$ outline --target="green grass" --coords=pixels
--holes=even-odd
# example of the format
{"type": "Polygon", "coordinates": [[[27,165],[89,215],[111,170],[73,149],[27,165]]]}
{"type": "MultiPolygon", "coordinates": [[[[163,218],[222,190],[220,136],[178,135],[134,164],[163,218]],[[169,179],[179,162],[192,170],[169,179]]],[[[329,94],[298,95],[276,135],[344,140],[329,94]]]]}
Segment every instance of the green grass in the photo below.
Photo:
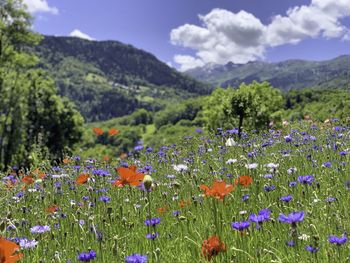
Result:
{"type": "MultiPolygon", "coordinates": [[[[212,258],[212,262],[349,262],[349,242],[338,246],[328,242],[328,235],[340,236],[350,230],[349,211],[350,194],[345,184],[349,179],[349,155],[341,156],[340,152],[349,148],[349,130],[335,131],[331,128],[310,129],[309,124],[302,124],[292,128],[297,130],[292,134],[293,142],[286,143],[284,137],[292,131],[286,128],[283,133],[249,134],[249,138],[237,139],[238,145],[233,147],[224,147],[227,137],[212,134],[204,139],[201,134],[183,140],[178,139],[176,145],[146,154],[144,150],[125,160],[130,165],[136,164],[140,171],[151,175],[154,181],[153,190],[148,194],[134,187],[115,188],[111,183],[117,176],[115,168],[121,166],[121,161],[113,157],[109,164],[104,162],[88,163],[72,159],[70,164],[61,166],[61,171],[53,171],[51,167],[39,167],[48,174],[68,174],[63,178],[54,178],[50,175],[25,189],[23,198],[13,198],[22,191],[23,183],[18,182],[12,190],[6,190],[5,184],[1,185],[0,234],[8,238],[20,237],[35,238],[39,243],[36,248],[22,251],[25,255],[22,262],[50,262],[58,252],[60,260],[56,257],[55,262],[77,262],[78,253],[92,249],[96,251],[98,257],[92,262],[124,262],[124,257],[136,253],[148,255],[148,262],[208,262],[201,255],[202,241],[215,234],[226,244],[226,252],[221,252],[212,258]],[[216,180],[223,180],[228,184],[233,184],[240,175],[250,175],[254,181],[249,187],[235,186],[234,190],[221,201],[212,197],[206,197],[199,186],[203,184],[210,186],[216,180]],[[247,221],[250,214],[265,208],[271,209],[270,220],[265,222],[258,230],[253,222],[247,231],[241,233],[230,226],[232,222],[247,221]],[[305,219],[298,223],[293,235],[291,225],[279,222],[279,213],[288,214],[294,211],[305,211],[305,219]],[[310,186],[297,183],[295,187],[289,187],[290,182],[298,182],[298,176],[313,175],[315,179],[310,186]],[[52,231],[42,234],[30,234],[30,227],[40,225],[50,225],[52,231]],[[92,178],[85,185],[75,185],[76,176],[84,172],[92,178]],[[143,221],[150,217],[160,217],[162,222],[154,228],[146,226],[143,221]],[[58,204],[60,209],[55,215],[44,212],[52,204],[58,204]],[[178,172],[173,167],[178,164],[185,164],[189,169],[185,172],[178,172]],[[104,177],[95,174],[97,169],[109,170],[110,176],[104,177]],[[159,237],[152,241],[146,238],[146,233],[159,232],[159,237]],[[288,203],[280,201],[280,196],[293,195],[293,200],[288,203]],[[304,248],[309,244],[320,250],[313,254],[304,248]],[[258,168],[249,171],[246,167],[247,163],[258,163],[258,168]],[[271,163],[278,164],[278,168],[272,171],[264,165],[271,163]],[[98,199],[102,196],[108,196],[112,199],[106,204],[98,199]],[[296,244],[293,248],[285,245],[288,240],[294,240],[296,244]],[[267,193],[263,188],[274,185],[276,189],[267,193]],[[297,167],[297,172],[293,174],[286,172],[292,167],[297,167]],[[178,204],[184,199],[188,204],[183,208],[178,204]],[[335,197],[336,201],[330,203],[325,200],[329,197],[335,197]],[[166,212],[160,215],[157,208],[166,208],[166,212]],[[16,230],[7,230],[10,224],[17,226],[16,230]],[[232,164],[225,163],[232,158],[238,161],[232,164]],[[333,167],[322,167],[328,160],[333,167]],[[242,197],[248,194],[250,198],[243,203],[242,197]],[[56,189],[58,181],[62,184],[61,191],[56,189]],[[180,211],[179,216],[174,216],[173,211],[180,211]],[[84,225],[79,225],[79,220],[84,220],[84,225]],[[100,231],[103,239],[97,238],[100,231]]],[[[147,125],[145,133],[151,133],[155,127],[147,125]]]]}

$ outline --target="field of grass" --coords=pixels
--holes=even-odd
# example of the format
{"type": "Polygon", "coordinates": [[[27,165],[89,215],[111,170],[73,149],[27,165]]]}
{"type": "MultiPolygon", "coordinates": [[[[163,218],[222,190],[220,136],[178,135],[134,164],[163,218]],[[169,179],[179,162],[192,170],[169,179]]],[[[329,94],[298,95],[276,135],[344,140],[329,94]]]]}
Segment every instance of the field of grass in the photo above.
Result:
{"type": "MultiPolygon", "coordinates": [[[[348,235],[350,226],[348,205],[350,201],[349,129],[335,120],[326,126],[303,123],[278,131],[272,130],[263,134],[251,133],[238,138],[234,131],[219,131],[204,138],[202,133],[179,140],[176,144],[155,149],[138,147],[132,155],[122,159],[111,159],[107,161],[83,160],[76,156],[67,158],[61,165],[52,167],[34,167],[30,172],[12,171],[3,175],[1,181],[0,236],[19,244],[22,253],[21,262],[175,262],[294,262],[350,262],[348,235]]],[[[12,253],[15,247],[8,248],[8,253],[12,253]]],[[[0,244],[8,241],[0,238],[0,244]]]]}

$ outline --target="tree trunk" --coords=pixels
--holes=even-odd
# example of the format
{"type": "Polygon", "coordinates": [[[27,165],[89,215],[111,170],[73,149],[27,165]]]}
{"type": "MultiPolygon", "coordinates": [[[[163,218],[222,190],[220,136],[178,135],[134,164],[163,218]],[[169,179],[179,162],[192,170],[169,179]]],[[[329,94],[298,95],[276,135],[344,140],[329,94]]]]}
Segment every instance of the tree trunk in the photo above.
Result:
{"type": "Polygon", "coordinates": [[[239,122],[238,133],[238,137],[241,138],[242,127],[243,123],[244,115],[242,114],[240,115],[239,116],[239,122]]]}

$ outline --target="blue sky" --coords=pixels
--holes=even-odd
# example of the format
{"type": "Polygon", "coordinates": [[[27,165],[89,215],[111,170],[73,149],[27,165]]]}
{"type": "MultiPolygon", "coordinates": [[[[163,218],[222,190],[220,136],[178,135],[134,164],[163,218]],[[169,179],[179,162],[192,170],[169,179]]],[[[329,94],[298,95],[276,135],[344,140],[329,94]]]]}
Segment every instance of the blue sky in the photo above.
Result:
{"type": "Polygon", "coordinates": [[[230,61],[237,63],[243,63],[254,60],[279,61],[290,59],[324,60],[344,54],[350,54],[350,0],[193,0],[35,0],[24,0],[34,17],[34,30],[43,34],[66,36],[71,35],[100,40],[117,40],[151,52],[161,60],[183,70],[208,63],[215,63],[224,64],[230,61]]]}

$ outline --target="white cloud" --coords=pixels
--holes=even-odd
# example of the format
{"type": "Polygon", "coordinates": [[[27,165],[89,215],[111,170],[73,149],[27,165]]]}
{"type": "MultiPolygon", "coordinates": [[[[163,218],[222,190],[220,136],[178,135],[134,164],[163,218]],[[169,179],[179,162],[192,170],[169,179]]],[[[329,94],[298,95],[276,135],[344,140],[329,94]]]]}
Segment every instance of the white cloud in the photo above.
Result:
{"type": "Polygon", "coordinates": [[[45,13],[43,12],[50,13],[56,15],[60,12],[59,11],[56,7],[50,7],[47,1],[45,0],[23,0],[23,3],[27,6],[27,10],[31,13],[33,14],[36,13],[45,13]]]}
{"type": "Polygon", "coordinates": [[[78,29],[76,29],[72,31],[69,35],[69,36],[74,37],[75,37],[88,40],[95,40],[95,39],[85,33],[82,32],[78,29]]]}
{"type": "Polygon", "coordinates": [[[312,0],[310,5],[305,5],[293,7],[287,10],[286,15],[279,15],[272,17],[270,23],[265,25],[255,16],[243,10],[237,13],[222,9],[214,9],[208,14],[198,16],[201,22],[200,26],[188,24],[179,27],[171,31],[170,37],[173,44],[196,50],[195,56],[181,55],[178,54],[174,56],[174,61],[179,64],[181,71],[210,63],[224,64],[230,61],[237,63],[243,63],[261,58],[263,58],[267,48],[287,44],[296,44],[308,38],[338,38],[344,40],[350,40],[350,31],[346,26],[341,23],[341,19],[350,16],[350,0],[312,0]]]}

